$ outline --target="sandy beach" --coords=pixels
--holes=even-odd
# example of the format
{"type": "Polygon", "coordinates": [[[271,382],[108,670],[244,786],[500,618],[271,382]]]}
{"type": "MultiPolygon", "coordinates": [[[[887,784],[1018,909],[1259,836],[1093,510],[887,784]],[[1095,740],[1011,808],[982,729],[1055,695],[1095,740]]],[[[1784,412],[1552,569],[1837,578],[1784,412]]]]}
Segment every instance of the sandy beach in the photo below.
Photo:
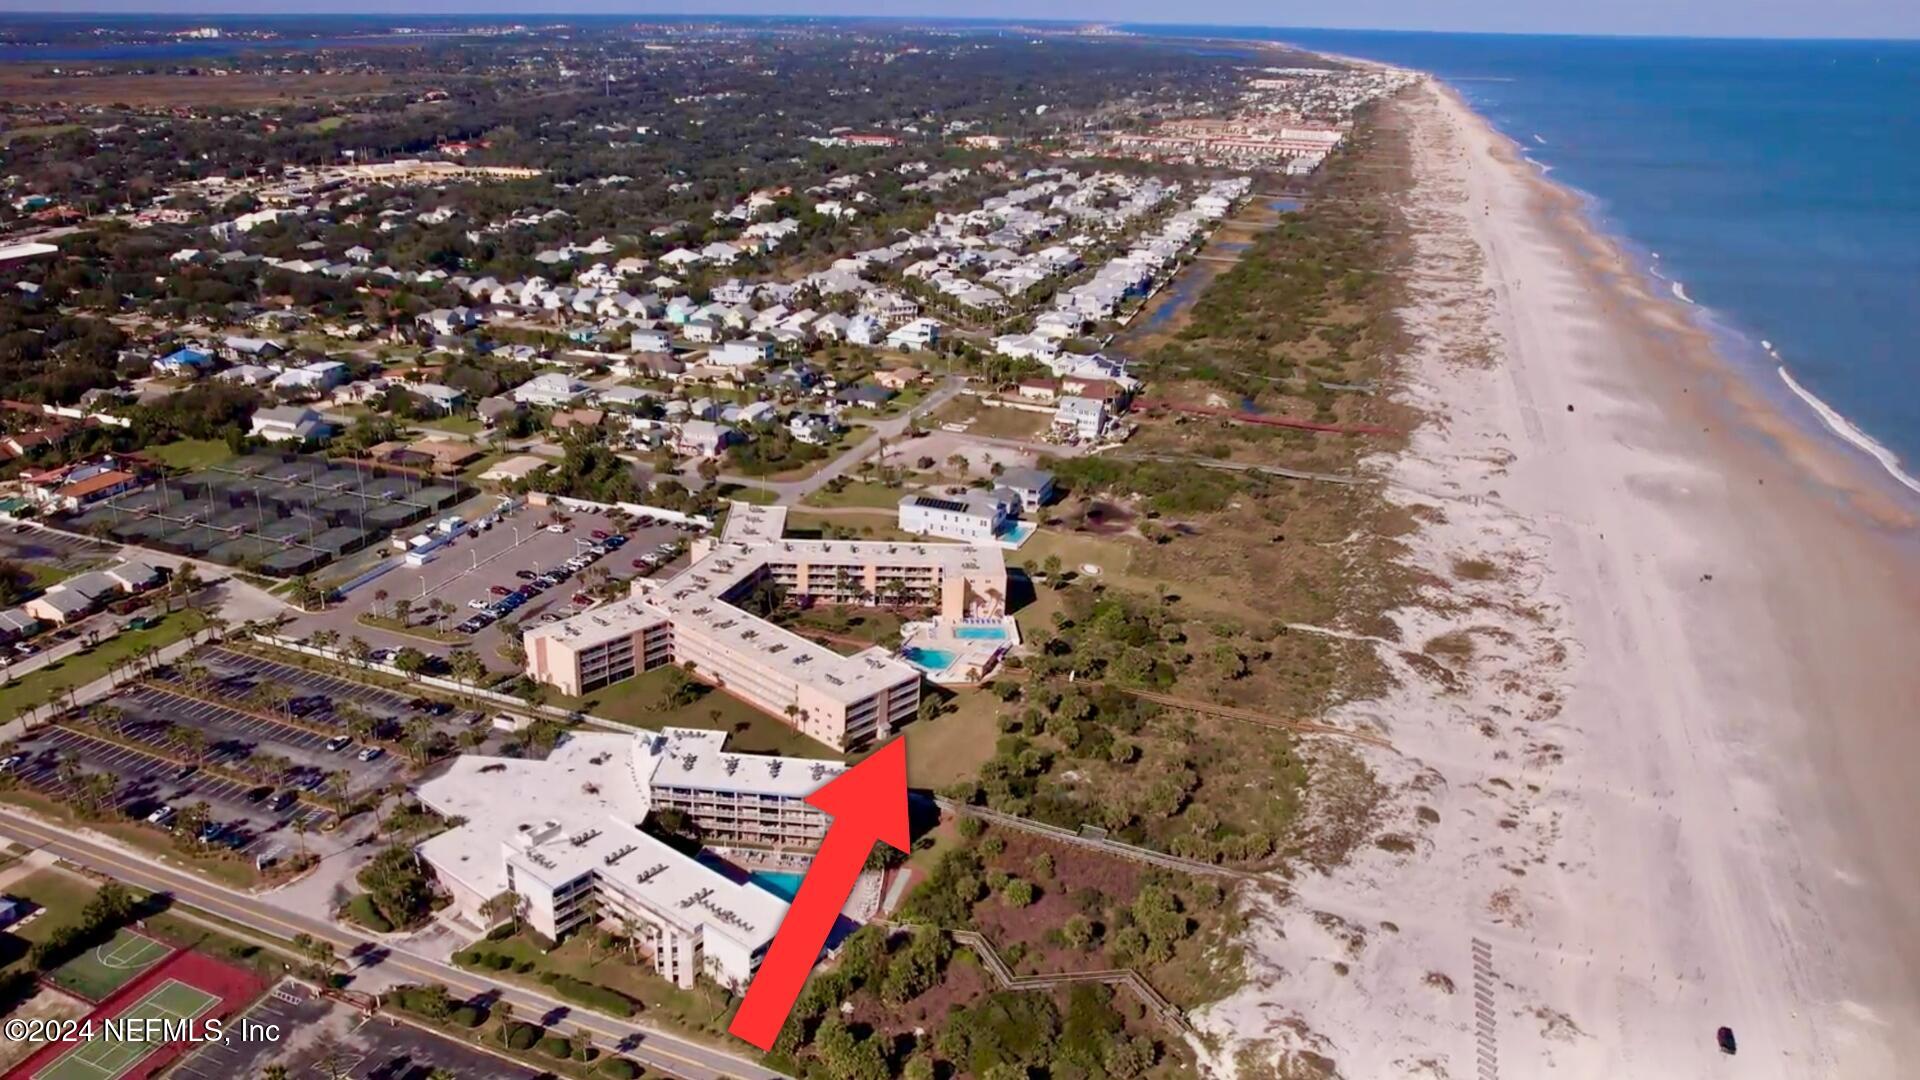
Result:
{"type": "Polygon", "coordinates": [[[1293,882],[1291,899],[1262,909],[1249,938],[1251,985],[1202,1016],[1216,1073],[1271,1075],[1262,1064],[1319,1060],[1344,1077],[1899,1077],[1920,1065],[1920,785],[1910,778],[1920,747],[1920,568],[1912,509],[1868,460],[1787,422],[1725,364],[1677,301],[1649,293],[1618,251],[1589,228],[1573,195],[1544,181],[1510,144],[1438,84],[1426,83],[1395,107],[1413,145],[1415,254],[1401,396],[1428,416],[1405,453],[1373,462],[1394,501],[1423,509],[1409,559],[1436,583],[1395,616],[1401,639],[1379,646],[1399,681],[1387,698],[1343,707],[1331,719],[1388,733],[1398,750],[1367,759],[1393,794],[1378,835],[1397,841],[1293,882]],[[1406,658],[1428,640],[1464,629],[1475,643],[1450,686],[1406,658]],[[1713,1038],[1723,1023],[1739,1035],[1738,1057],[1721,1056],[1713,1038]]]}

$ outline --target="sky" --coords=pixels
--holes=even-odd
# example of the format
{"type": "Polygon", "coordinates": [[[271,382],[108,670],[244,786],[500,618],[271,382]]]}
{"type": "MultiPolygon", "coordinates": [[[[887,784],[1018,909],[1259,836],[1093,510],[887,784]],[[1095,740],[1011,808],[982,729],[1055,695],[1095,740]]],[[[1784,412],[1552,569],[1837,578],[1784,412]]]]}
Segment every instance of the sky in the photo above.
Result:
{"type": "Polygon", "coordinates": [[[1920,37],[1920,3],[1915,0],[1351,0],[1190,0],[1173,6],[1162,0],[837,0],[708,0],[704,2],[647,2],[643,0],[411,0],[399,6],[388,0],[0,0],[0,12],[36,11],[189,14],[363,13],[380,14],[625,14],[856,15],[1006,19],[1040,18],[1140,23],[1169,22],[1227,25],[1532,33],[1624,34],[1743,37],[1920,37]]]}

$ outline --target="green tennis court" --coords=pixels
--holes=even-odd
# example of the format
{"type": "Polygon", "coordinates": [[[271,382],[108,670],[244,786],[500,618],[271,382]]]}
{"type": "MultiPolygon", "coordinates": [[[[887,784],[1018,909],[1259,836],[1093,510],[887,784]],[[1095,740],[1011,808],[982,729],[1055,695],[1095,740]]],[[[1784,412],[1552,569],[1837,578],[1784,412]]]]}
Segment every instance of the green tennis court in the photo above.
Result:
{"type": "Polygon", "coordinates": [[[69,990],[90,1001],[99,1002],[165,958],[172,951],[167,945],[127,929],[116,931],[111,940],[88,950],[55,970],[50,977],[55,984],[69,990]]]}
{"type": "MultiPolygon", "coordinates": [[[[115,1080],[129,1072],[161,1045],[144,1041],[124,1041],[97,1037],[78,1046],[35,1074],[36,1080],[115,1080]]],[[[221,999],[174,979],[167,979],[114,1018],[127,1020],[158,1019],[194,1019],[214,1009],[221,999]]]]}

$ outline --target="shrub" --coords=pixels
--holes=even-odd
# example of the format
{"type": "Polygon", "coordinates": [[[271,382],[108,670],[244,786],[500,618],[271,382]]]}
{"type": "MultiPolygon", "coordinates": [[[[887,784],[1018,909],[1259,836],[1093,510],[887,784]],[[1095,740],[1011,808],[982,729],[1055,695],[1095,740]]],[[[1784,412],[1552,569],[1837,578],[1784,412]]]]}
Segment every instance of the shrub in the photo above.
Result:
{"type": "Polygon", "coordinates": [[[351,898],[346,907],[346,913],[350,920],[377,933],[391,932],[395,927],[379,911],[374,904],[371,896],[367,894],[358,894],[351,898]]]}
{"type": "Polygon", "coordinates": [[[637,1064],[628,1059],[620,1057],[612,1057],[602,1064],[600,1071],[613,1080],[638,1080],[643,1071],[637,1064]]]}
{"type": "Polygon", "coordinates": [[[461,1005],[452,1010],[449,1016],[449,1021],[457,1026],[468,1028],[479,1027],[485,1020],[485,1013],[477,1007],[472,1005],[461,1005]]]}
{"type": "Polygon", "coordinates": [[[540,1036],[540,1030],[532,1025],[521,1023],[514,1023],[506,1030],[505,1043],[510,1049],[523,1051],[532,1048],[540,1036]]]}
{"type": "Polygon", "coordinates": [[[567,976],[555,974],[550,977],[542,977],[560,997],[576,1005],[622,1017],[631,1017],[637,1010],[636,1003],[629,997],[606,987],[567,976]]]}
{"type": "Polygon", "coordinates": [[[558,1058],[567,1058],[571,1056],[573,1051],[571,1041],[564,1037],[557,1035],[548,1035],[538,1040],[538,1047],[540,1051],[550,1056],[558,1058]]]}

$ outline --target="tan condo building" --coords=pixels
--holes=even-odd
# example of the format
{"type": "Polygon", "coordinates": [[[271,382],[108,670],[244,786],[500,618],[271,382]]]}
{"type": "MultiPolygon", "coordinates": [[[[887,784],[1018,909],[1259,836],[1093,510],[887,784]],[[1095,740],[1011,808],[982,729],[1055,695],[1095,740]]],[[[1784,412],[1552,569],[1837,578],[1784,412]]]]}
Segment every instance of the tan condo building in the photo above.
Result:
{"type": "Polygon", "coordinates": [[[636,582],[628,598],[525,633],[526,674],[575,697],[666,664],[679,664],[691,674],[747,701],[824,744],[845,751],[884,740],[918,712],[922,670],[876,647],[846,657],[746,611],[738,602],[770,582],[790,601],[924,606],[938,609],[937,620],[956,625],[1006,616],[1006,573],[1002,551],[997,546],[883,541],[831,541],[783,539],[785,508],[733,503],[720,537],[696,541],[692,564],[669,580],[636,582]]]}

